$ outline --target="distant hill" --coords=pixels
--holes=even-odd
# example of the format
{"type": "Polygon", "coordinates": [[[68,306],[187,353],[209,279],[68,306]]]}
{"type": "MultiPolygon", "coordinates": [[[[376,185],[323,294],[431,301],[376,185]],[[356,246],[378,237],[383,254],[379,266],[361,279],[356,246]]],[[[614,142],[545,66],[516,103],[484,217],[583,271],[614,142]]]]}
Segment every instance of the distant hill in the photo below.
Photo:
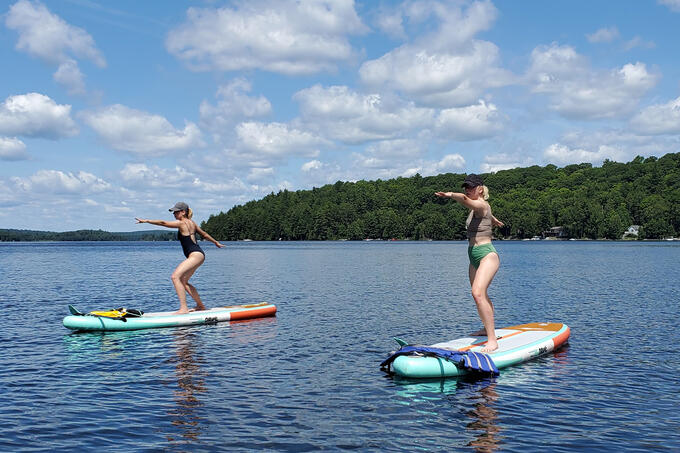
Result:
{"type": "MultiPolygon", "coordinates": [[[[504,228],[494,230],[497,237],[522,239],[539,235],[553,227],[560,227],[562,238],[620,239],[630,225],[639,225],[639,239],[663,238],[680,234],[680,152],[660,157],[637,157],[627,164],[606,160],[600,168],[587,163],[570,165],[560,168],[554,165],[510,169],[482,175],[490,191],[490,202],[495,216],[506,224],[504,228]]],[[[213,216],[202,224],[203,229],[218,240],[266,240],[407,239],[465,239],[466,209],[449,200],[440,199],[433,195],[435,191],[460,191],[465,175],[449,173],[428,177],[416,176],[386,180],[347,182],[341,181],[310,190],[280,191],[213,216]]]]}
{"type": "Polygon", "coordinates": [[[0,229],[0,242],[48,241],[163,241],[176,240],[176,233],[160,230],[155,230],[128,232],[108,232],[101,230],[82,230],[63,232],[56,232],[12,229],[0,229]]]}

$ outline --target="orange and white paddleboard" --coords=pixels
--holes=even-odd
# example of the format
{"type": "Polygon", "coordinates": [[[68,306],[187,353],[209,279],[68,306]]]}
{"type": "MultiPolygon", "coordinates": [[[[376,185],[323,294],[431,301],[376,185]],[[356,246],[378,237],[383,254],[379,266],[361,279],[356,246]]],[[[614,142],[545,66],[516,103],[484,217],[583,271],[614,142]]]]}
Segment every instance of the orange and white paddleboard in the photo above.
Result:
{"type": "MultiPolygon", "coordinates": [[[[567,343],[570,335],[570,329],[566,324],[545,322],[518,325],[495,330],[498,345],[498,349],[488,354],[492,359],[498,369],[518,364],[550,352],[567,343]]],[[[391,365],[393,372],[400,376],[412,378],[427,378],[456,376],[465,374],[465,370],[459,367],[454,363],[443,358],[418,355],[403,355],[396,358],[391,365]]],[[[468,351],[479,352],[487,343],[487,336],[473,334],[465,337],[430,345],[430,347],[456,351],[468,351]]]]}

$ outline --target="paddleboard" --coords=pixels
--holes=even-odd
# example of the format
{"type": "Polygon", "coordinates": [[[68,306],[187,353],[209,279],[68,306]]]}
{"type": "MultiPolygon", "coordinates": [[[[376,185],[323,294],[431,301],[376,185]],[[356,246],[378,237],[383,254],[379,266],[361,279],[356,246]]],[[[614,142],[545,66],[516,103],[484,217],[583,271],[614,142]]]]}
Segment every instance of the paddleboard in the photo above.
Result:
{"type": "MultiPolygon", "coordinates": [[[[172,327],[211,324],[219,322],[274,316],[276,312],[276,306],[265,302],[256,304],[219,307],[201,311],[196,311],[185,314],[176,314],[172,312],[165,312],[145,313],[138,317],[130,317],[120,318],[81,313],[69,305],[72,314],[63,318],[63,325],[69,329],[79,331],[115,331],[136,330],[153,328],[172,327]]],[[[95,313],[108,313],[106,312],[91,312],[95,313]]]]}
{"type": "MultiPolygon", "coordinates": [[[[570,330],[567,325],[560,323],[529,323],[495,330],[499,348],[489,354],[498,369],[518,364],[550,352],[562,346],[569,340],[570,330]]],[[[400,355],[392,362],[391,367],[394,373],[402,377],[415,378],[437,378],[463,375],[467,372],[452,362],[442,358],[417,355],[400,355]]],[[[487,342],[487,337],[473,334],[465,337],[431,345],[431,347],[458,351],[467,351],[480,352],[487,342]]],[[[404,341],[397,340],[403,347],[404,341]]]]}

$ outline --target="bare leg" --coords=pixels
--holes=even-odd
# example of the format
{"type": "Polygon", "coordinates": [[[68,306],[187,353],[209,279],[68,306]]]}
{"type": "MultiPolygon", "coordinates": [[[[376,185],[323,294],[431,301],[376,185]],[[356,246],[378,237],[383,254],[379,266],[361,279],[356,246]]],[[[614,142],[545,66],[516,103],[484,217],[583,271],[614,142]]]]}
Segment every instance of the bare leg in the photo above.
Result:
{"type": "Polygon", "coordinates": [[[188,279],[203,262],[204,258],[203,254],[195,252],[182,262],[178,266],[172,274],[171,278],[180,302],[180,308],[177,314],[187,313],[189,312],[186,301],[186,293],[188,290],[185,285],[184,279],[187,274],[186,280],[188,285],[188,279]]]}
{"type": "Polygon", "coordinates": [[[472,280],[472,294],[477,306],[478,313],[483,323],[487,338],[487,345],[480,351],[485,353],[492,352],[498,348],[498,344],[495,336],[494,313],[494,307],[486,292],[500,265],[500,261],[497,253],[490,253],[481,260],[479,267],[474,274],[470,272],[472,280]]]}

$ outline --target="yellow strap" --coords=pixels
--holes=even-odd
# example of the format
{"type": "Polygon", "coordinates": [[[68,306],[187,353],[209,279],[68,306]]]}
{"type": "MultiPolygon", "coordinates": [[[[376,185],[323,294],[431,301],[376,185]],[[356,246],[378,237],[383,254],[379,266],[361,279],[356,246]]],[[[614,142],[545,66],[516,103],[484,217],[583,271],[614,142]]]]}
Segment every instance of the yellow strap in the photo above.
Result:
{"type": "Polygon", "coordinates": [[[91,311],[90,314],[93,315],[98,316],[115,318],[122,317],[127,313],[125,312],[121,312],[117,310],[110,310],[108,311],[91,311]]]}

